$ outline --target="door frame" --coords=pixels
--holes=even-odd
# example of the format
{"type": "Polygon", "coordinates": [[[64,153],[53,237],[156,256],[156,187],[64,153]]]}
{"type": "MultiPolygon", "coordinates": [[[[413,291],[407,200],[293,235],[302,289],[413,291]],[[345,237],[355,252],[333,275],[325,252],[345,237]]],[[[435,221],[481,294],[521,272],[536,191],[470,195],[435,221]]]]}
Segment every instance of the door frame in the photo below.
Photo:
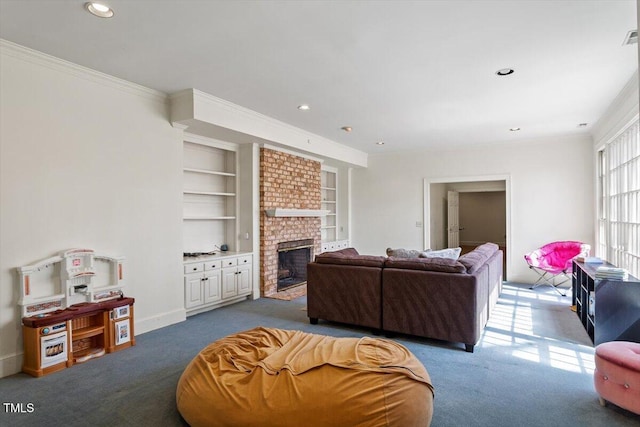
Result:
{"type": "MultiPolygon", "coordinates": [[[[499,174],[495,175],[483,175],[443,177],[435,178],[424,178],[423,216],[423,247],[428,248],[431,246],[431,216],[430,212],[431,204],[430,184],[440,184],[470,182],[505,181],[506,226],[506,237],[505,241],[506,247],[506,274],[508,275],[510,270],[509,266],[511,262],[511,250],[512,246],[511,241],[511,174],[499,174]]],[[[507,281],[507,276],[502,279],[507,281]]]]}

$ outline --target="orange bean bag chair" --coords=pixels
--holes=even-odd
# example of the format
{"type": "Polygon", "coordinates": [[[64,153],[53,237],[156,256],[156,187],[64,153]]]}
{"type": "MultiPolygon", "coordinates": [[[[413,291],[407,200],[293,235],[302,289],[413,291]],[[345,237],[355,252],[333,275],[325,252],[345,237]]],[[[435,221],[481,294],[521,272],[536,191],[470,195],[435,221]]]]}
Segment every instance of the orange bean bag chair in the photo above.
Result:
{"type": "Polygon", "coordinates": [[[177,407],[182,416],[192,427],[205,426],[343,426],[430,426],[433,410],[433,390],[428,373],[419,360],[403,346],[392,341],[373,338],[337,338],[301,332],[259,327],[254,329],[225,337],[204,348],[187,366],[178,383],[176,394],[177,407]]]}

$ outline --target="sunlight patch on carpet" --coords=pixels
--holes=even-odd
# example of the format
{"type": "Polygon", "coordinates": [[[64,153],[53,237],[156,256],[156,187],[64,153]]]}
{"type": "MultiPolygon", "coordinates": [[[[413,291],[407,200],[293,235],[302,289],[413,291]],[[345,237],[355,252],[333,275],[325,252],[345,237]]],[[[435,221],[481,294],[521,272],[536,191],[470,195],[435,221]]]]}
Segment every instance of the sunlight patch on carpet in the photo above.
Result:
{"type": "Polygon", "coordinates": [[[536,330],[552,329],[555,325],[542,325],[534,323],[534,312],[539,309],[540,302],[566,304],[566,297],[550,295],[512,286],[505,285],[499,300],[485,328],[479,344],[482,348],[492,348],[504,351],[514,357],[565,371],[592,375],[595,367],[592,347],[564,341],[547,336],[540,335],[536,330]]]}

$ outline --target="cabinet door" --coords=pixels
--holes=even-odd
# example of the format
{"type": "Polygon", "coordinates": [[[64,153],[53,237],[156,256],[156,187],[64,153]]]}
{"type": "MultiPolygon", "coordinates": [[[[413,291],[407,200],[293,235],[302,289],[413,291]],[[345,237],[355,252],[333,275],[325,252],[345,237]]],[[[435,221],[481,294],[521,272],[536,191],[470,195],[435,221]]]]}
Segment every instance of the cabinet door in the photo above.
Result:
{"type": "Polygon", "coordinates": [[[250,293],[252,286],[252,269],[250,265],[239,265],[238,268],[237,283],[238,281],[238,294],[243,294],[250,293]]]}
{"type": "Polygon", "coordinates": [[[185,275],[185,308],[189,309],[203,304],[202,287],[202,274],[198,273],[194,274],[185,275]]]}
{"type": "Polygon", "coordinates": [[[231,267],[227,268],[222,268],[222,298],[224,299],[236,296],[238,292],[237,291],[237,271],[238,271],[236,267],[231,267]]]}
{"type": "Polygon", "coordinates": [[[221,291],[221,281],[222,275],[220,269],[209,271],[205,272],[205,278],[203,290],[204,292],[204,304],[213,302],[218,301],[222,298],[221,291]]]}

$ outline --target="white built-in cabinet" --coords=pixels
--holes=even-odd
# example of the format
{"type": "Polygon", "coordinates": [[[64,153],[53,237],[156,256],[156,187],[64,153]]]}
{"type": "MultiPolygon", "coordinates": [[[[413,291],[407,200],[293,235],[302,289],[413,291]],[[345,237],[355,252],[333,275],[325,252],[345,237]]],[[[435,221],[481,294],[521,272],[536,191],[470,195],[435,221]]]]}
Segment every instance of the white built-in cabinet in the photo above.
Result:
{"type": "Polygon", "coordinates": [[[325,252],[343,249],[349,246],[348,240],[339,239],[340,230],[338,219],[338,170],[329,166],[323,165],[321,172],[321,208],[329,213],[322,217],[321,226],[321,251],[325,252]]]}
{"type": "Polygon", "coordinates": [[[201,312],[246,299],[252,293],[253,283],[253,270],[252,265],[254,257],[250,254],[230,254],[196,258],[191,261],[185,261],[184,266],[185,306],[188,315],[196,314],[201,312]]]}
{"type": "Polygon", "coordinates": [[[329,212],[322,217],[321,226],[321,238],[322,242],[331,242],[337,240],[338,232],[337,215],[338,209],[337,186],[337,170],[324,165],[321,171],[321,209],[329,212]]]}
{"type": "Polygon", "coordinates": [[[253,293],[253,252],[239,250],[239,182],[238,178],[239,152],[239,145],[198,136],[185,134],[183,145],[183,253],[206,253],[215,252],[215,254],[183,258],[185,310],[188,316],[232,303],[244,300],[253,293]],[[220,251],[224,244],[229,250],[220,251]]]}
{"type": "Polygon", "coordinates": [[[222,299],[221,290],[221,260],[213,260],[211,261],[200,261],[184,264],[185,280],[185,307],[187,310],[202,306],[206,304],[216,303],[222,299]]]}
{"type": "Polygon", "coordinates": [[[230,250],[234,250],[236,237],[237,187],[236,172],[237,168],[236,147],[231,144],[227,145],[213,141],[191,139],[183,142],[183,252],[210,252],[215,250],[216,246],[228,245],[230,250]]]}
{"type": "Polygon", "coordinates": [[[349,241],[347,240],[335,240],[337,241],[327,242],[322,242],[321,247],[321,252],[328,252],[335,251],[347,248],[349,247],[349,241]]]}
{"type": "Polygon", "coordinates": [[[249,255],[235,258],[227,258],[223,260],[222,277],[222,298],[230,298],[239,295],[247,295],[251,290],[252,257],[249,255]]]}

